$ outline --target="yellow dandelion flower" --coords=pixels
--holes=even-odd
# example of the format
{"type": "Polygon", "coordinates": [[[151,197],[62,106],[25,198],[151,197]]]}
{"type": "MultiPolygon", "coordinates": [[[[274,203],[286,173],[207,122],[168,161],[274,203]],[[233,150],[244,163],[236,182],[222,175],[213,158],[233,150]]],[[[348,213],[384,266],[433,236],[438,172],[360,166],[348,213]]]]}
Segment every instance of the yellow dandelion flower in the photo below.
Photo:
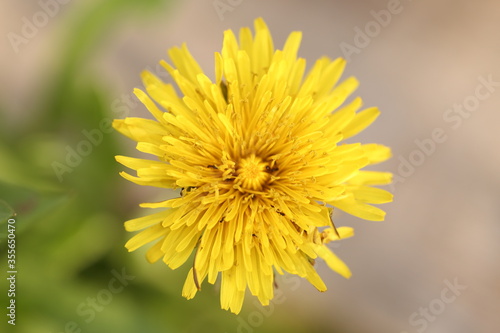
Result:
{"type": "Polygon", "coordinates": [[[274,275],[286,272],[305,278],[320,291],[326,291],[326,286],[314,268],[314,258],[321,257],[331,269],[348,278],[351,274],[347,266],[326,246],[328,242],[352,236],[354,231],[348,227],[335,227],[331,219],[331,213],[334,207],[366,220],[383,220],[385,212],[371,205],[392,201],[390,192],[369,186],[391,182],[391,173],[360,170],[365,167],[388,159],[391,154],[389,148],[378,144],[342,143],[371,124],[380,112],[374,107],[358,111],[362,105],[361,98],[355,98],[347,104],[342,105],[358,86],[358,81],[352,77],[338,83],[346,63],[344,59],[319,58],[305,77],[306,61],[296,56],[302,36],[300,32],[291,33],[282,50],[275,50],[270,32],[262,19],[256,19],[254,36],[248,28],[241,28],[238,41],[232,30],[225,31],[222,51],[215,54],[215,83],[205,75],[185,45],[168,51],[174,66],[161,62],[173,78],[181,93],[179,97],[172,85],[164,83],[148,71],[141,73],[147,93],[137,89],[135,94],[157,120],[130,118],[113,121],[114,128],[137,142],[137,150],[158,157],[155,161],[121,156],[116,157],[117,161],[137,172],[137,177],[121,172],[123,177],[137,184],[166,188],[181,188],[180,197],[156,203],[144,203],[142,207],[167,208],[163,211],[125,222],[126,231],[140,231],[125,244],[130,252],[150,242],[155,242],[147,253],[147,260],[152,263],[160,259],[174,270],[188,261],[192,265],[182,291],[183,297],[193,298],[205,280],[212,284],[221,276],[221,307],[236,313],[240,312],[247,287],[266,306],[273,297],[274,275]]]}

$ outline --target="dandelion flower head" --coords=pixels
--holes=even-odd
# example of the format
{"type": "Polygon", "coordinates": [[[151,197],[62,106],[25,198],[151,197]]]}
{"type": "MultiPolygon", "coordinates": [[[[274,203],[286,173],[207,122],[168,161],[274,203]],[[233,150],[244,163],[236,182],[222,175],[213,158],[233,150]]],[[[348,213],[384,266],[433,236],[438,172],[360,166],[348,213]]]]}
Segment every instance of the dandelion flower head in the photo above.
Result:
{"type": "Polygon", "coordinates": [[[179,197],[155,203],[143,203],[141,207],[164,208],[153,214],[127,221],[125,227],[127,231],[140,231],[125,244],[130,252],[152,242],[146,256],[151,263],[161,260],[173,270],[189,261],[190,269],[181,294],[189,299],[193,298],[206,279],[212,285],[220,278],[220,306],[235,313],[240,312],[247,288],[264,305],[268,305],[274,294],[275,274],[295,274],[306,279],[320,291],[328,289],[314,268],[314,260],[319,257],[333,270],[347,278],[351,275],[349,268],[326,246],[329,242],[353,236],[353,229],[349,227],[335,227],[331,218],[332,210],[338,209],[363,219],[379,221],[384,219],[384,211],[372,205],[391,201],[393,196],[389,192],[372,186],[391,182],[391,173],[361,170],[368,166],[389,159],[390,148],[377,144],[343,143],[371,124],[380,113],[375,107],[363,109],[360,97],[347,101],[358,86],[358,81],[352,77],[340,80],[346,61],[341,58],[336,59],[320,58],[306,73],[306,60],[297,56],[301,38],[301,32],[292,32],[281,50],[275,50],[270,33],[263,19],[255,19],[255,34],[248,28],[241,28],[238,40],[231,30],[225,31],[221,53],[215,53],[215,82],[206,76],[185,46],[169,49],[171,63],[161,62],[178,86],[178,90],[146,71],[141,74],[147,92],[136,89],[135,94],[156,119],[129,118],[114,121],[113,127],[136,142],[138,151],[155,156],[154,160],[117,156],[117,161],[136,172],[136,176],[121,172],[122,176],[136,184],[180,190],[179,197]]]}

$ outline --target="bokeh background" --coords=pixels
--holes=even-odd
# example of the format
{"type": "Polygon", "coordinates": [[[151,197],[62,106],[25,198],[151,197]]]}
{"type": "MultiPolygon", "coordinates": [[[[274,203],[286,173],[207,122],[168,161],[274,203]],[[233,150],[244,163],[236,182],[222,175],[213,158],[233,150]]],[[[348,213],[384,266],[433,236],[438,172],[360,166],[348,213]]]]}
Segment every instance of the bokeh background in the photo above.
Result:
{"type": "Polygon", "coordinates": [[[0,278],[1,332],[236,332],[369,332],[498,333],[500,304],[500,148],[500,4],[493,0],[345,1],[159,0],[15,1],[0,1],[0,197],[0,267],[6,271],[6,218],[15,211],[17,223],[17,326],[7,325],[4,311],[8,303],[6,278],[0,278]],[[366,222],[338,212],[335,224],[353,226],[357,235],[332,247],[354,272],[348,281],[330,271],[323,262],[316,264],[330,290],[321,294],[306,282],[290,278],[279,281],[279,296],[269,308],[262,308],[249,296],[239,317],[220,309],[217,286],[206,285],[193,301],[181,298],[181,289],[188,267],[172,271],[161,263],[147,264],[141,250],[128,255],[123,245],[130,236],[121,227],[124,220],[150,213],[137,204],[178,195],[130,184],[117,175],[121,168],[113,159],[118,154],[138,156],[132,142],[107,129],[107,120],[128,116],[150,117],[134,98],[131,89],[141,86],[138,73],[147,68],[169,83],[171,78],[156,64],[166,57],[166,49],[184,42],[208,74],[213,75],[213,52],[221,49],[223,30],[250,26],[258,15],[265,19],[279,48],[290,31],[303,30],[303,43],[299,55],[307,59],[309,65],[319,56],[348,56],[349,61],[345,76],[354,75],[362,82],[357,92],[367,104],[379,106],[383,115],[367,130],[356,137],[362,142],[379,142],[393,147],[393,159],[377,167],[394,172],[397,182],[390,188],[395,194],[394,202],[383,207],[388,213],[385,222],[366,222]],[[439,302],[447,281],[465,286],[451,303],[439,302]],[[111,279],[124,270],[130,278],[119,292],[109,293],[111,279]],[[432,319],[411,324],[411,315],[431,306],[432,319]],[[434,130],[441,129],[446,139],[430,145],[434,130]],[[69,167],[66,160],[71,151],[86,151],[81,160],[73,156],[69,167]],[[477,89],[489,95],[480,99],[474,98],[477,89]],[[416,142],[428,142],[426,155],[416,142]],[[395,10],[391,15],[380,18],[381,11],[395,10]],[[480,89],[481,79],[494,83],[480,89]],[[95,308],[88,302],[100,298],[95,308]],[[360,34],[370,28],[368,38],[360,34]]]}

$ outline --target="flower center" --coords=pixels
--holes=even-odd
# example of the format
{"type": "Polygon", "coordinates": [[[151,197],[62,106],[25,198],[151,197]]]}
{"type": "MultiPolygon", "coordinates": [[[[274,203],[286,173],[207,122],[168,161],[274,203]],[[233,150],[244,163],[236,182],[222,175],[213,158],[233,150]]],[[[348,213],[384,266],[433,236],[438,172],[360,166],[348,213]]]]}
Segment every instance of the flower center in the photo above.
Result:
{"type": "Polygon", "coordinates": [[[256,156],[253,154],[248,157],[241,159],[238,164],[237,171],[238,177],[237,175],[236,182],[239,183],[244,189],[257,190],[261,190],[268,180],[270,175],[267,171],[266,166],[268,169],[268,163],[264,162],[261,158],[256,156]]]}

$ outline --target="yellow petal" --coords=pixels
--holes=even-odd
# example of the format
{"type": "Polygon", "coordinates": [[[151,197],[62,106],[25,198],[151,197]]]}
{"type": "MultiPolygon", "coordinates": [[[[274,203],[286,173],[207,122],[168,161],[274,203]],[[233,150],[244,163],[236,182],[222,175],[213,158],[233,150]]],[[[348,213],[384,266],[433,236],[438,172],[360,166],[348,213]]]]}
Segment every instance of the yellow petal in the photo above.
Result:
{"type": "Polygon", "coordinates": [[[189,51],[186,44],[182,44],[181,48],[175,47],[170,49],[168,53],[174,64],[182,75],[192,82],[192,83],[196,83],[196,78],[198,74],[202,73],[202,70],[189,51]]]}
{"type": "Polygon", "coordinates": [[[384,203],[391,202],[394,196],[389,192],[385,190],[373,187],[365,186],[350,186],[345,189],[353,194],[355,199],[362,202],[378,204],[384,203]]]}
{"type": "Polygon", "coordinates": [[[333,270],[342,276],[346,278],[350,278],[352,274],[350,270],[347,265],[324,245],[315,245],[315,250],[319,257],[325,260],[329,268],[333,270]]]}
{"type": "Polygon", "coordinates": [[[299,31],[295,31],[297,32],[292,32],[287,39],[283,48],[283,53],[286,59],[292,61],[296,60],[298,50],[300,46],[302,37],[302,33],[299,31]]]}
{"type": "Polygon", "coordinates": [[[359,171],[356,175],[348,180],[348,184],[359,185],[381,185],[388,184],[392,182],[392,173],[388,172],[372,171],[359,171]]]}
{"type": "Polygon", "coordinates": [[[164,211],[163,211],[142,217],[134,219],[128,221],[124,224],[126,231],[135,231],[143,229],[150,226],[161,222],[168,218],[176,209],[169,209],[164,211]]]}
{"type": "Polygon", "coordinates": [[[166,235],[168,233],[168,229],[164,228],[161,224],[157,224],[139,233],[130,239],[125,245],[129,252],[135,251],[136,249],[161,237],[166,235]]]}
{"type": "Polygon", "coordinates": [[[373,107],[364,110],[356,114],[355,118],[350,122],[342,132],[345,139],[349,138],[357,134],[363,130],[367,127],[379,116],[380,112],[377,107],[373,107]]]}
{"type": "Polygon", "coordinates": [[[391,149],[388,147],[383,145],[377,144],[366,144],[361,146],[361,147],[365,154],[371,164],[374,164],[382,162],[388,159],[392,156],[391,149]]]}
{"type": "Polygon", "coordinates": [[[386,213],[381,209],[367,204],[356,200],[351,196],[344,199],[330,202],[329,203],[338,208],[354,216],[364,219],[374,221],[383,221],[385,217],[386,213]]]}
{"type": "Polygon", "coordinates": [[[323,243],[326,244],[332,241],[348,238],[354,236],[354,229],[350,227],[339,227],[335,229],[333,228],[328,228],[322,231],[321,235],[322,237],[323,243]]]}

